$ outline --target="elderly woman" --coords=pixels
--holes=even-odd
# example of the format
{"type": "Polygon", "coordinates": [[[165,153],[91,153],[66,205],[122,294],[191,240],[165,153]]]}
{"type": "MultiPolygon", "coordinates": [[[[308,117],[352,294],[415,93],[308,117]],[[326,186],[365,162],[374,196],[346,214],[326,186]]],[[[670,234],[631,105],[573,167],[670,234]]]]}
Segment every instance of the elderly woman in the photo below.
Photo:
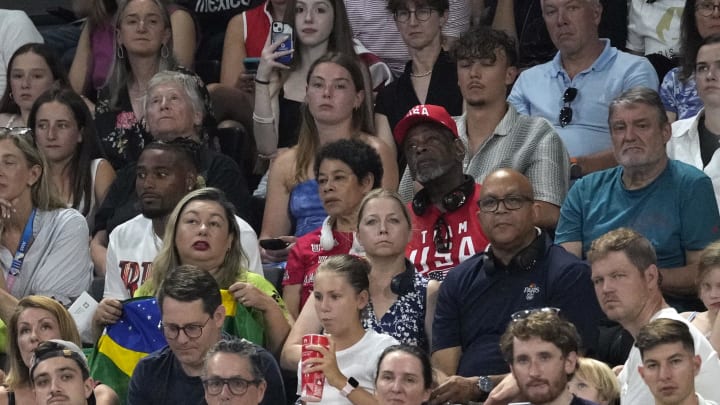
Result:
{"type": "Polygon", "coordinates": [[[13,129],[1,128],[0,133],[0,184],[4,185],[0,190],[0,264],[3,270],[0,282],[0,317],[7,323],[17,303],[17,299],[33,294],[44,295],[51,297],[68,306],[76,297],[89,288],[92,276],[92,267],[87,246],[88,240],[88,228],[84,217],[77,210],[70,209],[51,191],[45,161],[34,146],[28,129],[13,129]]]}
{"type": "MultiPolygon", "coordinates": [[[[70,341],[80,346],[81,342],[74,320],[65,308],[56,301],[48,297],[42,296],[29,296],[19,300],[8,325],[8,336],[9,340],[7,351],[9,362],[9,370],[3,386],[0,386],[0,405],[23,404],[30,404],[35,403],[35,398],[30,380],[29,369],[34,351],[40,343],[52,339],[60,339],[70,341]]],[[[94,387],[95,403],[99,405],[119,404],[118,396],[109,386],[100,384],[94,387]]]]}
{"type": "Polygon", "coordinates": [[[244,252],[240,242],[240,232],[234,213],[234,208],[225,198],[222,192],[213,188],[205,188],[191,192],[180,201],[168,219],[164,237],[164,244],[153,263],[152,275],[136,292],[135,296],[147,296],[155,294],[169,270],[180,265],[191,264],[207,271],[215,277],[221,289],[227,289],[241,305],[262,311],[265,323],[266,348],[278,355],[290,329],[291,321],[284,302],[271,283],[260,275],[250,272],[241,265],[244,252]]]}
{"type": "Polygon", "coordinates": [[[7,68],[7,80],[5,92],[0,100],[0,127],[21,127],[26,126],[32,105],[40,95],[51,88],[54,83],[64,86],[69,86],[67,75],[59,59],[50,47],[44,44],[34,43],[29,43],[18,48],[10,59],[7,68]]]}
{"type": "MultiPolygon", "coordinates": [[[[170,17],[167,10],[159,0],[130,0],[121,4],[118,10],[115,29],[117,33],[115,60],[106,86],[101,90],[96,107],[96,125],[105,150],[111,163],[116,170],[136,160],[145,143],[151,139],[153,133],[148,133],[142,125],[145,100],[150,80],[156,73],[167,70],[180,69],[173,55],[170,17]]],[[[203,99],[207,100],[206,110],[211,112],[209,97],[203,83],[198,76],[193,76],[204,91],[203,99]]],[[[214,125],[214,119],[211,113],[203,114],[206,120],[205,124],[214,125]]]]}
{"type": "MultiPolygon", "coordinates": [[[[244,178],[237,164],[227,156],[209,149],[203,142],[203,125],[206,115],[201,87],[194,76],[175,71],[164,71],[156,74],[148,83],[148,93],[144,105],[146,125],[147,130],[154,140],[167,141],[178,138],[186,138],[197,143],[199,159],[199,172],[205,179],[206,185],[221,189],[228,197],[241,217],[250,218],[249,195],[244,178]]],[[[119,172],[96,216],[94,235],[91,247],[95,265],[104,275],[106,249],[108,235],[115,227],[139,214],[135,189],[135,162],[119,172]]]]}
{"type": "Polygon", "coordinates": [[[318,180],[319,195],[328,214],[321,227],[301,237],[290,251],[286,269],[286,276],[283,282],[283,296],[291,314],[296,318],[312,291],[315,271],[323,258],[343,253],[359,254],[361,250],[354,238],[357,227],[357,210],[364,196],[373,189],[378,188],[383,174],[380,158],[373,148],[360,140],[342,140],[325,145],[319,152],[315,160],[315,175],[318,180]]]}

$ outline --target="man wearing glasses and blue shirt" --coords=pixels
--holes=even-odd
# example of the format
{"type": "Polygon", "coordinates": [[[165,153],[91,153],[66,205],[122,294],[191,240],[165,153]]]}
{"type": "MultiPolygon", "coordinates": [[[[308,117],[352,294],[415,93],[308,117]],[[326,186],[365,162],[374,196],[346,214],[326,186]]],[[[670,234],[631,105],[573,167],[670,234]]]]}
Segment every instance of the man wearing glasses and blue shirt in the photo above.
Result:
{"type": "Polygon", "coordinates": [[[519,77],[513,88],[508,100],[522,114],[544,117],[552,123],[563,140],[571,158],[571,174],[575,177],[617,165],[612,152],[607,122],[607,108],[612,99],[626,89],[641,86],[657,89],[659,83],[657,74],[647,59],[620,51],[610,45],[609,40],[599,38],[598,31],[602,10],[601,0],[541,0],[543,16],[552,41],[559,51],[551,61],[526,70],[519,77]]]}
{"type": "MultiPolygon", "coordinates": [[[[202,378],[205,356],[211,348],[222,339],[232,338],[222,332],[225,316],[225,309],[221,302],[219,286],[211,274],[194,266],[184,265],[172,270],[167,276],[158,293],[158,302],[162,316],[162,327],[168,346],[143,358],[137,365],[133,373],[128,390],[128,405],[157,405],[206,404],[202,378]]],[[[267,393],[261,403],[265,405],[285,404],[284,388],[278,364],[270,353],[258,346],[253,345],[261,361],[260,370],[264,375],[267,386],[267,393]]],[[[232,382],[230,389],[240,388],[240,383],[232,382]]]]}
{"type": "Polygon", "coordinates": [[[541,307],[557,307],[566,319],[574,323],[582,336],[585,347],[592,351],[597,342],[597,325],[602,313],[593,292],[588,265],[553,243],[547,235],[534,226],[538,209],[531,184],[525,176],[513,169],[501,169],[491,173],[485,178],[477,205],[477,216],[490,242],[487,252],[470,258],[449,272],[439,291],[433,326],[432,356],[433,366],[449,378],[439,378],[439,387],[432,392],[431,405],[484,400],[495,385],[511,371],[500,350],[499,341],[514,313],[541,307]]]}

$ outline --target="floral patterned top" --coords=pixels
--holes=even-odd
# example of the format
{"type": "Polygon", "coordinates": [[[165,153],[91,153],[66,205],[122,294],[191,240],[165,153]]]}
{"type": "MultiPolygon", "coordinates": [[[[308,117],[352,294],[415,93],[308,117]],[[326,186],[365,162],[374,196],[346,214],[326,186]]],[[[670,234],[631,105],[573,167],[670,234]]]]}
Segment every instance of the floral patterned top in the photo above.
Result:
{"type": "Polygon", "coordinates": [[[398,297],[381,319],[378,319],[371,301],[366,308],[367,312],[363,320],[363,328],[369,329],[392,336],[403,344],[417,346],[426,351],[430,348],[425,329],[426,300],[428,280],[415,272],[413,280],[412,290],[398,297]]]}
{"type": "Polygon", "coordinates": [[[696,84],[694,77],[690,77],[685,83],[679,79],[680,68],[675,67],[666,74],[660,86],[660,95],[666,111],[675,112],[678,120],[689,118],[696,116],[703,107],[703,103],[697,93],[696,84]]]}
{"type": "MultiPolygon", "coordinates": [[[[108,159],[116,171],[137,160],[145,144],[152,141],[154,137],[145,129],[144,120],[139,122],[133,110],[127,87],[121,90],[118,100],[118,107],[114,109],[111,103],[111,94],[107,86],[100,90],[95,109],[95,122],[97,133],[108,159]]],[[[200,77],[182,67],[178,66],[175,70],[195,77],[205,106],[205,117],[203,123],[203,128],[214,128],[216,124],[211,100],[205,84],[200,77]]]]}

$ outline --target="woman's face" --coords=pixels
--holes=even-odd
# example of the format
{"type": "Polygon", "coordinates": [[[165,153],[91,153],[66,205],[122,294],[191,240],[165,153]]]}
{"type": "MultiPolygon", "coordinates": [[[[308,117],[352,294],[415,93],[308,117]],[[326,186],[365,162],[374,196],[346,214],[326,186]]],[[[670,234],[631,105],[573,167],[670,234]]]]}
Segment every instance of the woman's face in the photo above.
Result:
{"type": "Polygon", "coordinates": [[[380,405],[400,404],[407,405],[420,405],[429,399],[431,390],[425,389],[422,365],[418,358],[405,352],[399,350],[390,353],[385,356],[380,364],[376,382],[376,397],[378,398],[380,405]]]}
{"type": "Polygon", "coordinates": [[[4,139],[0,141],[0,198],[12,202],[21,196],[25,193],[30,196],[32,186],[39,178],[42,172],[42,168],[38,165],[30,166],[23,152],[17,147],[12,139],[4,139]]]}
{"type": "Polygon", "coordinates": [[[372,178],[366,177],[363,181],[358,178],[347,164],[339,160],[333,159],[323,159],[319,167],[317,179],[320,197],[324,207],[329,216],[335,217],[347,215],[352,215],[358,207],[363,198],[370,190],[372,186],[372,178]]]}
{"type": "Polygon", "coordinates": [[[64,162],[69,160],[73,156],[82,140],[82,135],[79,127],[72,110],[66,105],[57,101],[52,101],[43,104],[38,108],[36,116],[36,122],[34,130],[36,144],[47,160],[51,162],[64,162]]]}
{"type": "Polygon", "coordinates": [[[447,16],[442,14],[438,11],[430,8],[427,4],[418,4],[412,1],[406,1],[406,8],[397,11],[401,15],[408,13],[409,18],[405,21],[396,21],[396,26],[404,41],[411,50],[420,50],[425,48],[432,43],[441,40],[442,28],[447,20],[447,16]],[[424,21],[420,21],[417,17],[418,13],[423,18],[428,18],[424,21]]]}
{"type": "Polygon", "coordinates": [[[295,27],[298,38],[296,39],[306,47],[313,47],[328,41],[333,28],[335,14],[331,1],[325,0],[298,0],[296,4],[295,27]]]}
{"type": "Polygon", "coordinates": [[[351,119],[353,110],[361,107],[364,97],[364,92],[356,88],[349,71],[340,65],[330,62],[325,62],[317,65],[310,75],[306,92],[306,100],[310,113],[316,121],[328,124],[336,124],[351,119]]]}
{"type": "Polygon", "coordinates": [[[709,271],[705,277],[704,277],[699,286],[699,295],[704,304],[709,311],[717,313],[720,309],[720,266],[709,271]]]}
{"type": "Polygon", "coordinates": [[[573,394],[579,397],[587,400],[592,401],[601,405],[608,405],[608,400],[602,400],[598,390],[593,384],[581,378],[575,373],[572,379],[568,383],[568,390],[573,394]]]}
{"type": "Polygon", "coordinates": [[[365,251],[368,256],[386,257],[391,256],[404,255],[405,249],[410,240],[411,227],[404,214],[403,208],[397,200],[387,197],[380,197],[368,201],[363,208],[362,215],[359,219],[357,236],[365,251]]]}
{"type": "Polygon", "coordinates": [[[313,293],[315,300],[315,309],[326,332],[332,334],[339,334],[349,329],[355,323],[359,322],[359,311],[363,309],[368,303],[368,294],[366,290],[359,293],[352,287],[345,276],[329,270],[319,270],[315,276],[313,293]]]}
{"type": "Polygon", "coordinates": [[[161,46],[169,41],[170,35],[170,27],[167,27],[163,19],[163,12],[155,2],[151,0],[131,0],[123,11],[123,13],[119,20],[117,34],[118,38],[118,46],[123,45],[129,55],[136,56],[155,56],[159,55],[161,46]]]}
{"type": "Polygon", "coordinates": [[[10,89],[12,92],[12,98],[21,110],[28,111],[30,110],[34,102],[41,94],[50,89],[55,79],[49,66],[43,57],[31,51],[26,53],[16,56],[10,68],[10,89]]]}
{"type": "Polygon", "coordinates": [[[146,117],[148,130],[154,138],[163,141],[169,141],[179,136],[196,135],[196,126],[201,125],[202,119],[201,113],[195,111],[189,96],[180,84],[173,82],[168,82],[153,87],[148,94],[146,117]]]}
{"type": "Polygon", "coordinates": [[[58,320],[54,315],[45,309],[37,308],[27,308],[22,312],[18,318],[18,335],[16,336],[21,357],[26,366],[30,366],[32,356],[35,350],[40,343],[51,339],[62,339],[58,320]]]}
{"type": "Polygon", "coordinates": [[[222,264],[226,254],[232,246],[233,237],[230,233],[228,220],[234,220],[234,218],[228,219],[224,209],[219,203],[212,201],[195,200],[187,204],[182,211],[176,225],[175,244],[182,265],[194,265],[212,273],[216,271],[222,264]]]}

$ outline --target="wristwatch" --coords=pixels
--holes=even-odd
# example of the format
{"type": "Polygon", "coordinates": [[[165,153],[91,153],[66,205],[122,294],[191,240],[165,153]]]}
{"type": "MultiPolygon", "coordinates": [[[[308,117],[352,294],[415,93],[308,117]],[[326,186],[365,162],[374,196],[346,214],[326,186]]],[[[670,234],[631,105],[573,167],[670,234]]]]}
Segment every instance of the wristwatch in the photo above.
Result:
{"type": "Polygon", "coordinates": [[[494,385],[490,377],[486,376],[480,376],[477,383],[478,389],[482,392],[486,394],[490,393],[494,387],[494,385]]]}
{"type": "Polygon", "coordinates": [[[359,386],[359,382],[351,376],[348,380],[346,384],[340,392],[343,397],[348,397],[352,391],[358,387],[359,386]]]}

